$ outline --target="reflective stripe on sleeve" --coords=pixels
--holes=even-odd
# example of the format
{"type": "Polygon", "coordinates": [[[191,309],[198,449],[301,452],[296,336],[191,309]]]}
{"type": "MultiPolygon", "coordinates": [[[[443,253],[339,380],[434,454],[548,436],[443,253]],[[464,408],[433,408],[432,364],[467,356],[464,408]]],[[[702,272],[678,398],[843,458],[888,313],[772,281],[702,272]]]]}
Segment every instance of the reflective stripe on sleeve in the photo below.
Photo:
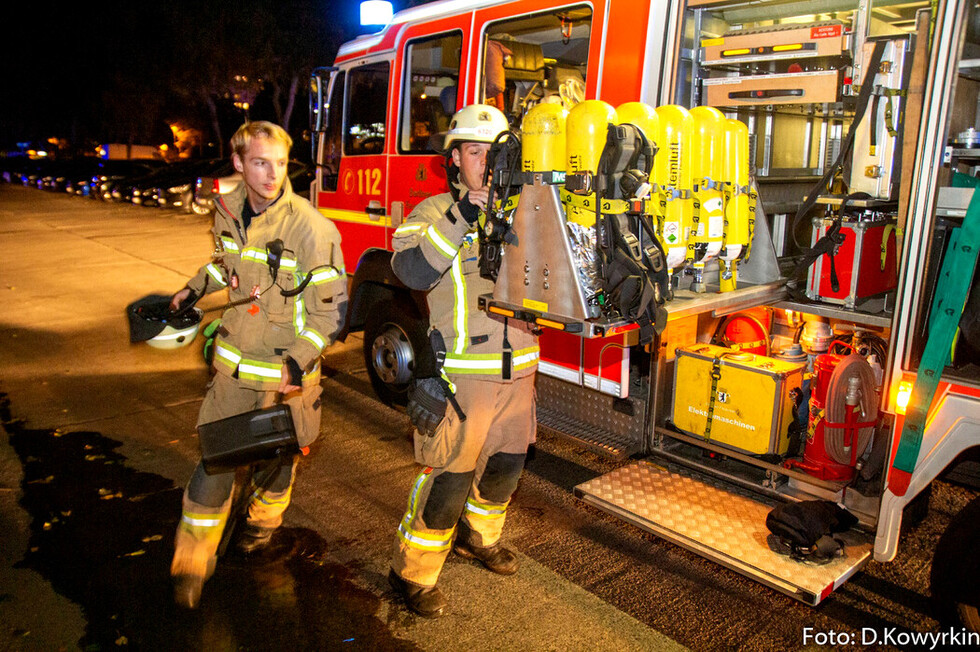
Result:
{"type": "Polygon", "coordinates": [[[301,336],[303,330],[306,324],[305,304],[302,296],[300,295],[294,300],[294,318],[293,320],[295,332],[297,336],[301,336]]]}
{"type": "Polygon", "coordinates": [[[219,284],[224,288],[227,284],[223,277],[222,272],[219,267],[212,263],[206,266],[205,268],[209,276],[213,279],[219,284]]]}
{"type": "Polygon", "coordinates": [[[436,229],[434,225],[429,225],[425,233],[426,237],[441,254],[447,258],[454,258],[458,251],[458,246],[455,245],[436,229]]]}
{"type": "Polygon", "coordinates": [[[299,334],[299,338],[308,341],[316,348],[322,351],[326,344],[325,339],[316,331],[312,329],[305,329],[299,334]]]}
{"type": "Polygon", "coordinates": [[[417,222],[413,222],[411,223],[404,223],[397,228],[394,233],[394,237],[406,237],[417,231],[424,230],[429,227],[427,223],[417,222]]]}
{"type": "Polygon", "coordinates": [[[329,282],[340,278],[345,272],[344,268],[327,267],[323,267],[314,272],[310,282],[314,285],[317,285],[329,282]]]}

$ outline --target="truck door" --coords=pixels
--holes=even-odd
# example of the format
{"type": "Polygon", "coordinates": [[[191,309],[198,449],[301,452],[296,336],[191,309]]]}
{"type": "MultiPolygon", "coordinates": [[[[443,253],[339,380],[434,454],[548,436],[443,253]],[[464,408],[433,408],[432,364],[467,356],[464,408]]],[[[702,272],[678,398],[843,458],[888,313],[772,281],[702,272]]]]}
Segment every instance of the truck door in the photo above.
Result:
{"type": "Polygon", "coordinates": [[[462,104],[461,71],[465,69],[469,44],[469,15],[459,15],[411,26],[406,29],[401,55],[397,60],[402,90],[397,109],[398,132],[390,160],[390,179],[389,183],[391,226],[396,227],[404,217],[424,198],[446,191],[446,181],[443,158],[440,152],[443,139],[453,114],[462,104]]]}
{"type": "Polygon", "coordinates": [[[392,62],[387,59],[362,60],[343,66],[333,75],[329,91],[329,103],[320,109],[326,111],[327,121],[319,152],[316,204],[321,213],[335,222],[342,235],[342,247],[346,263],[352,267],[368,247],[384,247],[386,243],[386,227],[391,226],[386,207],[388,171],[386,155],[389,89],[391,85],[392,62]]]}

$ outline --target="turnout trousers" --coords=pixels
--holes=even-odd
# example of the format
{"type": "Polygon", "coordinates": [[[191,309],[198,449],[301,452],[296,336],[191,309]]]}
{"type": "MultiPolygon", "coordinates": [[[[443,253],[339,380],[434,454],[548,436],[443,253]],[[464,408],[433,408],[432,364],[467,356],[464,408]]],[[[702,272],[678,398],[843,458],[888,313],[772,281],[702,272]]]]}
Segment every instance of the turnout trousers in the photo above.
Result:
{"type": "MultiPolygon", "coordinates": [[[[457,398],[467,418],[461,422],[451,404],[432,438],[445,437],[449,452],[448,461],[437,468],[428,465],[415,480],[409,495],[407,511],[398,527],[391,568],[403,579],[419,586],[435,586],[456,535],[476,547],[490,547],[499,542],[507,508],[522,473],[528,447],[535,440],[536,424],[534,385],[534,374],[509,382],[491,381],[472,376],[452,376],[457,398]]],[[[415,438],[425,437],[416,431],[415,438]]]]}
{"type": "MultiPolygon", "coordinates": [[[[217,552],[230,511],[237,471],[208,475],[199,461],[183,495],[182,512],[175,539],[175,552],[171,567],[171,575],[194,575],[206,578],[213,573],[217,552]]],[[[297,456],[279,458],[253,465],[248,489],[250,493],[247,517],[248,525],[260,528],[276,528],[281,524],[283,511],[289,506],[297,456]]],[[[243,388],[230,376],[216,373],[211,380],[198,417],[198,425],[218,420],[253,410],[272,406],[278,397],[276,392],[243,388]]],[[[286,396],[283,402],[290,406],[298,438],[302,442],[312,441],[318,433],[320,420],[319,385],[315,384],[286,396]]]]}

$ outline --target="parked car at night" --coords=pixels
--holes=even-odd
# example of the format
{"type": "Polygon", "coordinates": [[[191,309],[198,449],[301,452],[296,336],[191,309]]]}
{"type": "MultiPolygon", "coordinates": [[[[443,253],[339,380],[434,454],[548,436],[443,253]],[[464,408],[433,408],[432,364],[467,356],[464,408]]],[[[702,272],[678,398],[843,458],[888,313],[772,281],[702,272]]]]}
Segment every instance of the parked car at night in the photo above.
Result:
{"type": "Polygon", "coordinates": [[[98,173],[93,175],[90,180],[92,191],[89,195],[91,198],[106,201],[111,201],[111,189],[113,185],[126,179],[140,177],[166,166],[166,162],[160,159],[133,159],[131,160],[106,160],[98,173]]]}
{"type": "MultiPolygon", "coordinates": [[[[205,176],[210,178],[223,177],[234,173],[234,168],[230,160],[224,159],[211,159],[204,161],[200,161],[200,165],[179,176],[171,185],[158,184],[151,192],[150,201],[156,201],[156,206],[174,208],[190,212],[194,209],[194,195],[198,180],[205,176]]],[[[144,201],[148,200],[144,196],[144,201]]]]}
{"type": "Polygon", "coordinates": [[[183,200],[175,199],[171,201],[166,198],[172,198],[186,196],[187,202],[192,199],[193,184],[198,175],[218,168],[227,162],[223,159],[194,159],[176,161],[159,173],[143,179],[135,183],[131,195],[132,203],[148,207],[157,207],[162,205],[161,200],[168,202],[165,206],[183,208],[183,200]],[[182,206],[175,206],[172,201],[180,202],[182,206]]]}
{"type": "MultiPolygon", "coordinates": [[[[233,172],[225,176],[203,175],[196,180],[191,210],[198,214],[207,214],[214,208],[214,198],[218,195],[230,193],[243,179],[239,173],[233,172]]],[[[303,196],[307,194],[316,173],[312,167],[299,161],[291,160],[288,165],[288,175],[294,192],[303,196]]]]}
{"type": "Polygon", "coordinates": [[[165,165],[146,174],[138,176],[125,177],[109,185],[108,194],[112,200],[134,203],[138,205],[156,206],[156,200],[153,195],[156,188],[163,187],[171,187],[195,176],[195,171],[202,162],[198,159],[183,159],[165,165]]]}
{"type": "Polygon", "coordinates": [[[39,186],[44,190],[61,192],[65,191],[69,180],[81,176],[90,176],[98,165],[98,160],[94,158],[80,158],[78,159],[60,160],[48,169],[46,174],[40,179],[39,186]]]}
{"type": "Polygon", "coordinates": [[[37,159],[33,160],[31,165],[26,166],[20,177],[23,185],[40,189],[43,178],[55,170],[57,166],[61,161],[45,158],[43,159],[37,159]]]}
{"type": "Polygon", "coordinates": [[[22,177],[28,170],[33,169],[35,161],[25,156],[7,156],[0,159],[0,178],[7,183],[22,183],[22,177]]]}
{"type": "Polygon", "coordinates": [[[159,168],[143,174],[138,174],[134,176],[124,176],[108,181],[103,188],[103,196],[107,199],[113,201],[129,202],[132,200],[134,188],[141,183],[151,183],[154,176],[165,174],[169,168],[171,164],[166,164],[159,168]]]}

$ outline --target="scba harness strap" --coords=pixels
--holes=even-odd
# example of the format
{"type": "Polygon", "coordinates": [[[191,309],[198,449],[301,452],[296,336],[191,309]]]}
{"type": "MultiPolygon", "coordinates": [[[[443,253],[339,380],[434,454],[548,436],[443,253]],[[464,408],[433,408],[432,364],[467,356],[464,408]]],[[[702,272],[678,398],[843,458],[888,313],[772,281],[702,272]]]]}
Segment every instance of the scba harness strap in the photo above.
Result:
{"type": "Polygon", "coordinates": [[[648,181],[655,150],[639,128],[631,124],[609,125],[606,144],[598,164],[596,215],[600,231],[597,239],[598,257],[608,308],[614,308],[622,317],[635,321],[640,329],[640,344],[646,344],[665,328],[667,315],[663,305],[669,296],[669,282],[664,253],[648,215],[641,213],[604,213],[603,206],[611,201],[619,201],[629,206],[629,200],[649,192],[648,181]],[[640,234],[647,236],[641,241],[640,234]]]}

